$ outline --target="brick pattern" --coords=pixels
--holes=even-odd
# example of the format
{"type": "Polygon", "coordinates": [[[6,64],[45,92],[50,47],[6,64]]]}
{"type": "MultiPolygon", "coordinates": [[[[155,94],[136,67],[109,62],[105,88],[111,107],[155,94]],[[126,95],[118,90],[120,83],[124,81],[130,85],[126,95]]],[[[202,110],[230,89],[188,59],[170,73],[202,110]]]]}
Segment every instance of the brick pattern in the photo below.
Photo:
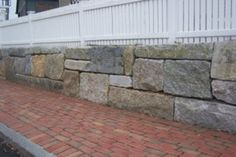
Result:
{"type": "Polygon", "coordinates": [[[23,135],[49,152],[53,153],[59,157],[84,157],[88,156],[97,157],[121,157],[125,156],[132,157],[175,157],[179,156],[184,157],[236,157],[236,135],[229,134],[174,122],[127,111],[115,109],[109,107],[103,106],[74,98],[64,96],[60,94],[37,89],[30,88],[3,80],[0,80],[0,121],[23,135]]]}

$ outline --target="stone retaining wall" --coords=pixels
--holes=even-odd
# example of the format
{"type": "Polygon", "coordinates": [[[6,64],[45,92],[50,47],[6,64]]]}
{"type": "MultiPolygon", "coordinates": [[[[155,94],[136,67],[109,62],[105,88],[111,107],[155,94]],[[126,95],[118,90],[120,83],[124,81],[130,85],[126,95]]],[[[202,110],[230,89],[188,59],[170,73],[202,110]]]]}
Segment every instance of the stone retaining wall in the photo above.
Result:
{"type": "Polygon", "coordinates": [[[25,83],[33,86],[37,86],[63,93],[67,95],[115,107],[144,113],[154,116],[159,116],[163,118],[200,125],[206,127],[218,129],[226,131],[236,132],[236,40],[222,43],[208,44],[155,46],[146,46],[124,47],[113,46],[109,47],[96,47],[79,49],[57,48],[50,49],[42,48],[22,48],[2,49],[0,53],[0,75],[6,77],[6,79],[25,83]]]}

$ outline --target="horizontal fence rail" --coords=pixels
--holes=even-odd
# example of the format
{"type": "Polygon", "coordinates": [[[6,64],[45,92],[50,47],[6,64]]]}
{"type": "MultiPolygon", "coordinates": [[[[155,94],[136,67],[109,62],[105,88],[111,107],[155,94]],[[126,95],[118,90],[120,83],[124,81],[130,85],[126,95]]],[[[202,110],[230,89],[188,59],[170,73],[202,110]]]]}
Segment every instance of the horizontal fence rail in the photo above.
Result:
{"type": "Polygon", "coordinates": [[[0,23],[0,30],[1,36],[0,41],[1,47],[42,46],[59,46],[78,47],[90,45],[134,45],[138,44],[147,45],[153,45],[179,43],[190,43],[213,42],[236,39],[236,0],[85,0],[77,4],[51,10],[39,13],[0,23]]]}

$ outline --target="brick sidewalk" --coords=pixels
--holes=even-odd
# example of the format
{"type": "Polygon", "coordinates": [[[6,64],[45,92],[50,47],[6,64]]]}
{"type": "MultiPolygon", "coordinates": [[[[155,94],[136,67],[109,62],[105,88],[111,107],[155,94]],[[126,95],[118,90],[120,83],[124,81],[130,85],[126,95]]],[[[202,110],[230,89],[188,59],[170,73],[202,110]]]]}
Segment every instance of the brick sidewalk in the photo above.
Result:
{"type": "Polygon", "coordinates": [[[60,157],[87,157],[85,156],[102,157],[108,156],[115,157],[123,157],[127,156],[134,157],[139,157],[143,156],[150,157],[157,157],[161,156],[168,157],[173,157],[177,156],[186,157],[236,157],[236,135],[232,135],[225,133],[209,130],[151,117],[140,114],[130,112],[111,108],[65,96],[59,94],[37,89],[34,89],[6,81],[0,79],[0,121],[29,139],[33,142],[41,146],[46,150],[60,157]]]}

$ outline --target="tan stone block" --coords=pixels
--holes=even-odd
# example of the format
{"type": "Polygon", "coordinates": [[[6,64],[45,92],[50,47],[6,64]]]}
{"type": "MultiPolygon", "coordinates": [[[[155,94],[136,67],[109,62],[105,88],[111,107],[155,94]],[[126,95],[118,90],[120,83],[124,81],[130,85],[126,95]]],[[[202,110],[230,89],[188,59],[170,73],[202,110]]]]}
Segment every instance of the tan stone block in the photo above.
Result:
{"type": "Polygon", "coordinates": [[[32,71],[32,76],[40,77],[44,77],[45,75],[44,67],[45,61],[45,55],[34,55],[36,56],[32,56],[32,68],[31,73],[32,71]]]}

